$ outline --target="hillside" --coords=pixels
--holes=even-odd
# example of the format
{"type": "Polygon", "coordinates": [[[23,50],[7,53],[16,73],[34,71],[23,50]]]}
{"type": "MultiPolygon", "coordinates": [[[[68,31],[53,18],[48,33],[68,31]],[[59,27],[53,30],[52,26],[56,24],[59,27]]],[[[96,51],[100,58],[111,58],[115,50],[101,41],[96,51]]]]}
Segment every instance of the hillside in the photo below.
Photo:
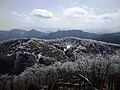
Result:
{"type": "Polygon", "coordinates": [[[61,88],[67,90],[70,88],[78,90],[101,90],[101,88],[107,90],[111,90],[110,88],[114,88],[113,90],[118,90],[120,85],[119,83],[118,83],[120,79],[119,74],[120,76],[120,45],[116,44],[111,44],[103,42],[92,40],[76,38],[68,38],[49,40],[33,39],[19,39],[9,40],[1,43],[0,46],[0,89],[3,90],[12,90],[10,89],[17,90],[37,90],[46,89],[54,90],[54,88],[61,88]],[[114,83],[114,85],[108,83],[114,83]],[[6,85],[6,87],[3,86],[6,85]],[[67,89],[64,88],[66,87],[67,89]]]}
{"type": "Polygon", "coordinates": [[[55,60],[59,61],[63,62],[62,61],[66,60],[66,56],[65,56],[64,52],[56,48],[55,47],[48,44],[43,41],[34,39],[18,39],[14,40],[6,41],[0,44],[0,73],[3,73],[18,74],[25,70],[25,68],[29,67],[35,64],[36,63],[40,62],[42,65],[42,63],[46,65],[49,65],[56,61],[55,60]],[[37,61],[39,60],[41,56],[43,56],[42,58],[46,57],[45,60],[47,61],[44,61],[44,59],[41,61],[37,61]],[[51,60],[47,60],[48,57],[51,60]]]}

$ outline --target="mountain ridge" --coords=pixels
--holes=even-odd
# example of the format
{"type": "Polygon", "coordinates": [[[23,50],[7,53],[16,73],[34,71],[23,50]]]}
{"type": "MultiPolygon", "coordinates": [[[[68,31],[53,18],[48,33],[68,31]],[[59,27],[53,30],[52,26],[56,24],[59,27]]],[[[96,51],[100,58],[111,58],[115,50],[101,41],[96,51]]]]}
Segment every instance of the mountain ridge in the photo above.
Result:
{"type": "MultiPolygon", "coordinates": [[[[51,86],[51,85],[56,86],[61,85],[61,80],[63,84],[64,85],[68,86],[69,83],[76,86],[76,84],[79,85],[79,83],[85,83],[82,90],[85,88],[89,88],[84,90],[100,90],[102,89],[99,89],[103,84],[108,85],[110,84],[107,81],[111,80],[111,78],[105,78],[108,77],[112,77],[113,84],[114,82],[116,90],[120,89],[119,88],[119,82],[118,82],[120,78],[119,76],[120,68],[120,45],[118,44],[112,44],[104,42],[102,42],[94,40],[68,37],[68,38],[57,39],[47,40],[31,38],[32,39],[17,39],[5,41],[0,44],[0,88],[4,87],[5,84],[9,90],[11,89],[16,90],[26,90],[24,89],[30,90],[29,88],[33,87],[32,88],[31,90],[41,90],[47,87],[53,88],[51,86]],[[98,89],[91,89],[91,87],[96,88],[98,89]],[[103,83],[99,83],[98,80],[102,82],[103,83]],[[118,80],[117,82],[115,81],[118,80]],[[20,84],[17,83],[19,82],[20,84]],[[93,83],[98,83],[96,84],[93,83]],[[99,86],[97,85],[100,84],[99,86]]],[[[75,89],[78,90],[80,89],[78,85],[75,89]]],[[[73,90],[74,90],[74,86],[72,86],[73,90]]],[[[107,90],[107,87],[104,89],[107,90]]],[[[55,89],[50,89],[50,90],[54,90],[55,89]]]]}
{"type": "Polygon", "coordinates": [[[46,33],[38,31],[35,29],[29,30],[29,31],[18,29],[13,29],[9,31],[0,31],[0,41],[7,40],[15,38],[31,38],[46,39],[54,39],[59,38],[72,37],[76,37],[86,39],[91,39],[95,40],[102,41],[110,43],[113,43],[120,44],[120,32],[113,33],[101,34],[92,33],[81,31],[83,30],[59,30],[55,32],[46,33]]]}

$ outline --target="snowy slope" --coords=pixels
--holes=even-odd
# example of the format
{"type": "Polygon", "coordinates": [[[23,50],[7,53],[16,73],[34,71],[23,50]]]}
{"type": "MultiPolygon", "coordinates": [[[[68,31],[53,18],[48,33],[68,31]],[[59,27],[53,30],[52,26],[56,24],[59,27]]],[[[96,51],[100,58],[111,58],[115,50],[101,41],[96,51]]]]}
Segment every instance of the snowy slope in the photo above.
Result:
{"type": "Polygon", "coordinates": [[[103,42],[95,41],[96,40],[91,40],[76,38],[70,37],[72,38],[67,38],[51,40],[41,40],[33,38],[31,39],[17,39],[6,41],[0,44],[0,68],[0,73],[4,73],[2,74],[9,73],[18,73],[18,74],[22,72],[28,67],[32,67],[32,66],[36,67],[40,65],[46,66],[47,65],[52,65],[56,63],[64,63],[63,66],[64,66],[70,62],[72,68],[77,65],[78,65],[78,63],[84,67],[86,67],[87,64],[89,68],[93,63],[99,64],[98,63],[100,59],[101,61],[104,66],[108,64],[109,63],[108,60],[109,58],[109,61],[113,62],[114,66],[119,66],[120,58],[120,45],[107,43],[103,42]]]}

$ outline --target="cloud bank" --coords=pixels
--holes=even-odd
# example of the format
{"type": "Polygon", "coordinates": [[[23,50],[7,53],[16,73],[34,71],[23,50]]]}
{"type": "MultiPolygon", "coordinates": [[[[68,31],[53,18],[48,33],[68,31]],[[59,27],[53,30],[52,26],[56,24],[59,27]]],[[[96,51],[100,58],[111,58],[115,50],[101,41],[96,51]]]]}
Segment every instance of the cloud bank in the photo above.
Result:
{"type": "Polygon", "coordinates": [[[55,13],[57,12],[53,10],[49,11],[48,9],[41,9],[43,8],[36,9],[32,9],[27,12],[23,11],[24,12],[16,10],[12,12],[13,17],[13,21],[11,22],[17,22],[16,26],[20,25],[24,27],[25,25],[29,27],[33,26],[44,27],[48,27],[63,28],[76,29],[80,29],[84,30],[89,29],[89,32],[96,32],[104,30],[109,30],[111,32],[115,30],[116,31],[120,31],[119,29],[120,27],[120,9],[112,9],[106,10],[98,8],[93,8],[85,6],[73,6],[73,7],[66,8],[68,7],[64,7],[58,12],[60,13],[55,13]],[[53,13],[54,11],[54,15],[53,13]]]}
{"type": "Polygon", "coordinates": [[[115,29],[120,27],[120,9],[114,9],[109,11],[105,11],[101,13],[97,13],[100,12],[94,8],[92,8],[85,6],[77,7],[77,6],[75,7],[65,8],[63,11],[63,15],[65,16],[67,21],[69,21],[69,25],[68,23],[69,26],[74,26],[76,28],[82,27],[85,28],[100,28],[109,29],[113,29],[113,28],[115,29]]]}
{"type": "Polygon", "coordinates": [[[84,19],[90,19],[95,20],[96,19],[100,20],[101,19],[106,20],[110,19],[108,20],[113,19],[119,19],[120,17],[120,10],[117,10],[113,11],[100,14],[96,14],[98,13],[92,8],[90,8],[83,6],[85,7],[71,7],[63,10],[63,15],[67,16],[68,18],[68,16],[71,17],[69,16],[78,18],[82,17],[84,19]]]}

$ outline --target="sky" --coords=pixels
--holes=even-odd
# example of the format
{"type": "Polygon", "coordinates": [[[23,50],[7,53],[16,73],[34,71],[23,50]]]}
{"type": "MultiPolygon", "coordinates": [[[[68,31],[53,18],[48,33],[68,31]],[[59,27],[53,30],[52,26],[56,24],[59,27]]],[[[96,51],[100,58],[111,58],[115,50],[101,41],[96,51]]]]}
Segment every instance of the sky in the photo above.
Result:
{"type": "Polygon", "coordinates": [[[32,27],[53,28],[62,28],[75,29],[79,29],[90,32],[116,32],[120,31],[120,0],[0,0],[0,30],[9,30],[15,28],[19,28],[24,29],[27,27],[32,27]]]}

